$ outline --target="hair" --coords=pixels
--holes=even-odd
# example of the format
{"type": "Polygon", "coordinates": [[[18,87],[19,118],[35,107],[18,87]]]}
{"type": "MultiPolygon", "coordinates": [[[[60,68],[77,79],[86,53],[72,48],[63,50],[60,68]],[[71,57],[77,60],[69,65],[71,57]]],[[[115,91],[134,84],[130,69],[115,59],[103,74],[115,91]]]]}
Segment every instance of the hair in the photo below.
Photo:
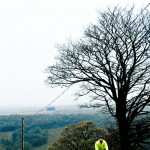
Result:
{"type": "Polygon", "coordinates": [[[101,135],[99,135],[99,139],[103,139],[103,136],[101,135]]]}

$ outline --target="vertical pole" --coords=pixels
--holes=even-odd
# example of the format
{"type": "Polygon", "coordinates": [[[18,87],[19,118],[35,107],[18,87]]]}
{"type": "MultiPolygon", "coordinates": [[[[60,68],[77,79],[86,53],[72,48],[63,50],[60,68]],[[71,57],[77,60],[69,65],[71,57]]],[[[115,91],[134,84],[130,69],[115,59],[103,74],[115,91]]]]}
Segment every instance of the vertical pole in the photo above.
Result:
{"type": "Polygon", "coordinates": [[[24,150],[24,118],[22,118],[22,150],[24,150]]]}

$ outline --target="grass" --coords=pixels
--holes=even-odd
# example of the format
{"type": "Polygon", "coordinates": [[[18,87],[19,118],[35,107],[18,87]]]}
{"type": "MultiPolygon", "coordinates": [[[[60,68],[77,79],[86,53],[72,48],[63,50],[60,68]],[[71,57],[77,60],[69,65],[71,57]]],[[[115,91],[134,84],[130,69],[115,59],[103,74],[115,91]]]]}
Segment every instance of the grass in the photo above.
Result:
{"type": "Polygon", "coordinates": [[[0,142],[2,138],[3,139],[10,139],[8,140],[12,139],[12,132],[0,132],[0,142]]]}

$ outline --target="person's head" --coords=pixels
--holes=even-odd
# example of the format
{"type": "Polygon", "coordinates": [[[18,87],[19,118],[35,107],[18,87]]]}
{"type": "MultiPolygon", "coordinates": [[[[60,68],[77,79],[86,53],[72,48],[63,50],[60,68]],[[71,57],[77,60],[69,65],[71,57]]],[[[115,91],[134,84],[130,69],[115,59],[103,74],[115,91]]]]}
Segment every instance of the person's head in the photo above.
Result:
{"type": "Polygon", "coordinates": [[[99,138],[100,143],[104,142],[103,141],[103,137],[104,136],[100,135],[99,138]]]}

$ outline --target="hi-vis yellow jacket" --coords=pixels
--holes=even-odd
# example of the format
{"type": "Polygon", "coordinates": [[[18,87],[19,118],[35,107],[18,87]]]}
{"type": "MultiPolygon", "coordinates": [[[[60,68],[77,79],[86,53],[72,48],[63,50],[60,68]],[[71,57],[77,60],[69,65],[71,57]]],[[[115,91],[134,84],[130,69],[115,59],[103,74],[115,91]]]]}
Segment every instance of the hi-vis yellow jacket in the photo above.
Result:
{"type": "Polygon", "coordinates": [[[99,139],[95,144],[95,150],[108,150],[108,146],[105,140],[104,139],[102,143],[100,143],[99,139]]]}

